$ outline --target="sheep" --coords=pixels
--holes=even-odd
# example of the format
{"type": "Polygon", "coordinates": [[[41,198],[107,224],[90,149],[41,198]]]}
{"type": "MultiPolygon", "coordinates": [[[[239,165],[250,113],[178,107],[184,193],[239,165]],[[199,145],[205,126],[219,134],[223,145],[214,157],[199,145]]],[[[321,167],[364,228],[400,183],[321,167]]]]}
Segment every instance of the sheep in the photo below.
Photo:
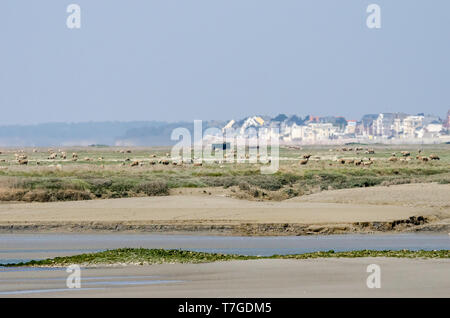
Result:
{"type": "Polygon", "coordinates": [[[408,151],[401,151],[401,153],[403,157],[407,157],[410,156],[410,152],[408,151]]]}
{"type": "Polygon", "coordinates": [[[20,165],[27,165],[28,164],[28,160],[26,159],[21,159],[18,161],[20,165]]]}
{"type": "Polygon", "coordinates": [[[390,157],[388,160],[388,161],[395,162],[399,159],[396,157],[390,157]]]}
{"type": "Polygon", "coordinates": [[[140,165],[139,164],[139,161],[133,161],[130,165],[131,167],[136,166],[140,165]]]}
{"type": "Polygon", "coordinates": [[[305,154],[301,157],[304,159],[309,159],[311,156],[311,154],[305,154]]]}
{"type": "Polygon", "coordinates": [[[301,160],[300,161],[301,166],[302,165],[306,165],[308,163],[308,159],[303,159],[301,160]]]}
{"type": "Polygon", "coordinates": [[[439,156],[435,154],[432,154],[428,157],[432,160],[440,160],[440,157],[439,156]]]}

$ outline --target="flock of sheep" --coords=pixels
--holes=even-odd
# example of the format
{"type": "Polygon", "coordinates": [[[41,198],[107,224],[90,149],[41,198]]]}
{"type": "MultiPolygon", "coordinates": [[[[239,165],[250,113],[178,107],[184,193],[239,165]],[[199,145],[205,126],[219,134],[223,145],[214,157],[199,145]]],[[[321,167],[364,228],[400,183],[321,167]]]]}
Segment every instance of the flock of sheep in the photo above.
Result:
{"type": "MultiPolygon", "coordinates": [[[[158,160],[157,155],[154,154],[150,155],[150,160],[132,160],[129,158],[125,158],[121,163],[122,166],[128,165],[132,167],[141,166],[145,164],[144,162],[148,161],[150,165],[155,165],[159,164],[164,165],[183,165],[175,160],[170,160],[170,154],[166,153],[165,158],[161,158],[158,160]]],[[[333,161],[344,164],[369,167],[374,163],[374,159],[370,157],[361,159],[355,158],[337,158],[335,157],[333,161]]],[[[356,156],[362,153],[368,155],[375,154],[375,150],[373,148],[349,147],[343,147],[338,149],[329,149],[330,152],[355,152],[356,156]]],[[[410,151],[402,151],[399,153],[392,153],[390,157],[386,160],[390,162],[405,162],[412,161],[413,157],[410,151]]],[[[48,155],[47,159],[50,161],[63,160],[67,160],[68,156],[66,152],[61,150],[55,151],[52,149],[48,149],[48,155]]],[[[15,161],[20,165],[26,165],[30,162],[28,156],[23,149],[15,153],[15,161]]],[[[427,162],[433,160],[440,160],[439,156],[435,154],[427,156],[422,156],[422,150],[418,150],[418,153],[415,157],[417,161],[427,162]]],[[[306,165],[310,160],[320,160],[320,157],[309,154],[303,154],[300,158],[299,165],[306,165]]],[[[79,157],[77,153],[73,152],[70,159],[72,161],[78,161],[79,157]]],[[[117,151],[118,153],[125,154],[133,153],[131,150],[122,149],[117,151]]],[[[195,166],[201,166],[202,163],[192,160],[189,162],[195,166]]],[[[82,161],[95,161],[93,158],[85,157],[82,161]]],[[[236,159],[236,153],[232,152],[231,154],[225,154],[225,156],[234,156],[236,159]]],[[[99,156],[96,161],[103,161],[105,157],[99,156]]],[[[36,161],[37,166],[41,164],[41,161],[36,161]]],[[[33,153],[37,153],[38,149],[33,149],[33,153]]],[[[245,154],[245,159],[249,159],[249,155],[245,154]]],[[[0,162],[6,162],[6,159],[0,159],[0,162]]],[[[214,163],[221,163],[217,159],[214,163]]]]}
{"type": "MultiPolygon", "coordinates": [[[[370,157],[362,159],[348,158],[335,158],[334,161],[342,164],[346,164],[358,166],[364,166],[369,167],[374,163],[375,159],[370,157]]],[[[411,153],[410,151],[400,151],[400,157],[398,157],[397,153],[392,153],[388,160],[388,161],[393,162],[408,162],[412,160],[411,153]]],[[[365,154],[375,154],[375,150],[372,148],[365,148],[358,147],[354,148],[348,147],[344,147],[339,149],[330,149],[329,152],[337,151],[348,152],[355,151],[358,156],[362,150],[365,154]]],[[[423,162],[427,162],[431,160],[440,160],[439,156],[435,154],[432,154],[428,156],[421,156],[422,150],[418,150],[418,155],[417,153],[416,159],[423,162]]],[[[300,161],[299,160],[300,165],[306,165],[309,161],[312,156],[311,154],[305,154],[301,156],[300,161]]],[[[316,160],[320,160],[320,157],[312,157],[316,160]]]]}

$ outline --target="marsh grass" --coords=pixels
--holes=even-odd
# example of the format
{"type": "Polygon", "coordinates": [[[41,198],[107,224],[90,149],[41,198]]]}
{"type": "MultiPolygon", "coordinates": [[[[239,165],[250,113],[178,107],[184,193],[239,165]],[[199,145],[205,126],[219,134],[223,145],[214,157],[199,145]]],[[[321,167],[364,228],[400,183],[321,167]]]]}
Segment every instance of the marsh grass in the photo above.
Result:
{"type": "Polygon", "coordinates": [[[233,188],[237,197],[265,200],[280,200],[324,190],[424,182],[437,182],[444,185],[450,182],[450,145],[441,145],[421,146],[422,150],[421,155],[437,154],[442,160],[425,162],[415,159],[419,146],[375,146],[375,154],[367,155],[363,153],[338,151],[334,148],[329,151],[329,147],[307,147],[300,149],[280,148],[280,167],[277,173],[270,175],[261,175],[259,164],[207,163],[200,167],[186,164],[181,166],[150,164],[152,160],[165,159],[169,148],[141,148],[133,149],[132,153],[119,153],[117,148],[104,147],[64,149],[68,153],[77,152],[80,159],[75,162],[68,160],[47,161],[47,150],[41,150],[37,153],[28,153],[30,161],[29,166],[20,166],[14,160],[14,150],[2,151],[0,158],[8,161],[0,163],[0,201],[34,201],[81,200],[97,198],[115,198],[141,196],[167,195],[172,188],[191,188],[214,187],[233,188]],[[365,167],[338,163],[335,159],[348,158],[368,160],[369,155],[375,162],[369,167],[365,167]],[[396,151],[398,158],[402,150],[411,151],[412,160],[408,162],[390,162],[386,160],[396,151]],[[319,159],[309,161],[307,165],[299,165],[299,158],[307,153],[319,159]],[[143,166],[130,167],[128,159],[142,161],[143,166]],[[91,158],[87,162],[82,158],[91,158]],[[103,157],[101,161],[94,159],[103,157]],[[40,165],[35,162],[41,160],[40,165]]]}
{"type": "Polygon", "coordinates": [[[365,250],[341,252],[329,251],[321,251],[310,253],[287,255],[276,255],[264,257],[258,256],[250,256],[231,254],[224,254],[197,252],[173,249],[172,250],[158,249],[130,248],[120,248],[122,249],[109,250],[101,252],[84,254],[65,257],[58,257],[49,259],[25,262],[26,263],[6,264],[7,267],[29,266],[42,267],[59,267],[77,264],[85,266],[102,265],[142,265],[172,263],[206,263],[220,261],[265,259],[304,259],[327,258],[346,258],[369,257],[421,258],[450,258],[450,250],[443,250],[427,251],[421,250],[417,251],[403,250],[394,251],[390,250],[377,251],[375,250],[365,250]]]}

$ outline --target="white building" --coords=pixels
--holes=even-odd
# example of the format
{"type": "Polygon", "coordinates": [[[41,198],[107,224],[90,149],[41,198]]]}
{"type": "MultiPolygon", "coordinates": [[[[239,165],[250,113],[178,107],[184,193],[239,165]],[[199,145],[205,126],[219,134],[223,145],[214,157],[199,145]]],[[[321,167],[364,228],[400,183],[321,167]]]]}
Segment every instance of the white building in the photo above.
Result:
{"type": "Polygon", "coordinates": [[[422,127],[423,121],[424,116],[407,116],[403,121],[403,137],[406,138],[415,138],[417,134],[417,129],[421,127],[422,127]]]}
{"type": "Polygon", "coordinates": [[[357,124],[355,120],[348,120],[347,123],[347,127],[346,125],[345,132],[343,133],[348,134],[354,134],[356,131],[356,124],[357,124]]]}

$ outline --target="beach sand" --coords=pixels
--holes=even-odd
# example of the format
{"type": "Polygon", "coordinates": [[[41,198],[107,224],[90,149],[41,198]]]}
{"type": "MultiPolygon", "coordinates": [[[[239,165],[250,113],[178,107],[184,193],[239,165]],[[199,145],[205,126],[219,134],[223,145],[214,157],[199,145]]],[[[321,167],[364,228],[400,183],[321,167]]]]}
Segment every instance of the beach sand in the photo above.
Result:
{"type": "Polygon", "coordinates": [[[440,224],[440,231],[446,231],[450,214],[450,185],[424,184],[327,191],[280,202],[263,202],[239,200],[221,195],[197,195],[182,194],[159,197],[148,197],[82,201],[39,203],[5,203],[0,205],[0,232],[21,231],[57,231],[61,232],[94,231],[154,231],[158,232],[183,231],[214,231],[228,234],[251,235],[279,235],[324,234],[373,231],[402,231],[427,224],[440,224]],[[424,222],[413,219],[410,223],[409,218],[419,216],[426,218],[424,222]]]}

